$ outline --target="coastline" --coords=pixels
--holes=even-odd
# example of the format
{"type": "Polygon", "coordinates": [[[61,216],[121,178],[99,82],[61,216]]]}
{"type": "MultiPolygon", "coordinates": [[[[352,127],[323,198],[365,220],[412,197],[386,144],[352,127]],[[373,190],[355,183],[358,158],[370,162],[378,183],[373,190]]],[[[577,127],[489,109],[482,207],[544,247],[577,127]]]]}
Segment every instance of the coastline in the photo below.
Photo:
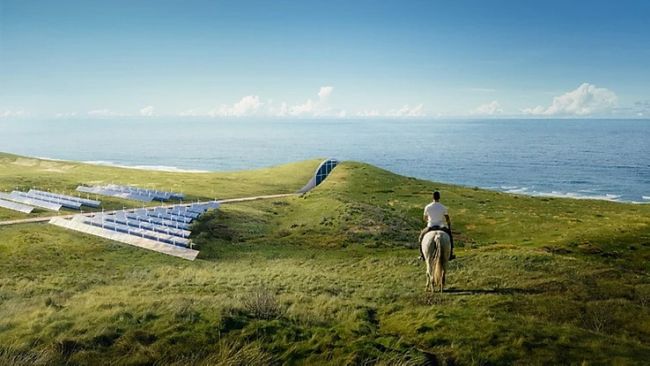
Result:
{"type": "MultiPolygon", "coordinates": [[[[575,192],[569,191],[559,191],[555,190],[547,191],[541,191],[535,190],[529,187],[518,186],[512,183],[512,185],[494,186],[476,186],[479,188],[496,192],[518,195],[529,197],[562,198],[581,200],[594,200],[620,203],[641,205],[650,204],[650,195],[642,195],[639,200],[627,200],[621,199],[622,193],[591,194],[583,190],[575,192]]],[[[210,171],[212,170],[191,169],[165,165],[131,165],[104,160],[77,161],[37,156],[30,157],[26,156],[20,156],[26,158],[31,158],[56,162],[76,162],[84,164],[139,170],[178,173],[186,173],[201,174],[210,173],[233,172],[229,170],[220,171],[218,170],[210,171]]],[[[472,185],[441,181],[440,183],[461,186],[470,188],[475,186],[472,185]]],[[[426,178],[417,178],[420,179],[433,181],[432,179],[426,178]]]]}

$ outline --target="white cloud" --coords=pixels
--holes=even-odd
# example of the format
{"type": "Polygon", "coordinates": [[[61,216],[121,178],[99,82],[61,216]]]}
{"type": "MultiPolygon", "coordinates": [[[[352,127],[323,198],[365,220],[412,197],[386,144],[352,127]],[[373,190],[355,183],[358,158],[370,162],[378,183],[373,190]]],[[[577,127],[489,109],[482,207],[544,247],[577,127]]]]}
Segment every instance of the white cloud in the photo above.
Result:
{"type": "Polygon", "coordinates": [[[150,105],[142,108],[139,112],[141,116],[143,116],[150,117],[154,115],[154,107],[150,105]]]}
{"type": "Polygon", "coordinates": [[[279,110],[276,115],[279,116],[285,116],[288,114],[289,108],[286,102],[282,102],[282,103],[279,110]]]}
{"type": "Polygon", "coordinates": [[[115,113],[108,109],[98,109],[94,110],[91,110],[86,113],[90,116],[97,116],[101,117],[108,116],[113,116],[118,115],[115,113]]]}
{"type": "Polygon", "coordinates": [[[59,112],[61,113],[57,113],[53,116],[56,118],[65,118],[76,117],[78,113],[76,112],[59,112]]]}
{"type": "Polygon", "coordinates": [[[371,109],[353,113],[332,106],[331,101],[335,88],[331,86],[321,86],[316,94],[317,97],[307,98],[303,103],[291,104],[284,102],[279,102],[269,99],[263,102],[259,96],[255,95],[246,96],[233,105],[223,105],[208,112],[204,112],[198,109],[189,109],[179,113],[178,116],[236,117],[258,116],[265,117],[289,117],[316,118],[329,117],[346,118],[352,116],[373,118],[374,117],[394,117],[399,118],[424,116],[423,105],[419,104],[412,107],[408,105],[383,113],[376,109],[371,109]]]}
{"type": "Polygon", "coordinates": [[[420,117],[425,116],[423,109],[423,104],[419,104],[419,105],[412,107],[405,105],[401,108],[396,110],[391,110],[386,113],[386,116],[393,117],[420,117]]]}
{"type": "Polygon", "coordinates": [[[6,109],[2,111],[0,111],[0,118],[23,117],[27,115],[26,111],[20,110],[12,110],[6,109]]]}
{"type": "Polygon", "coordinates": [[[356,113],[356,116],[361,117],[377,117],[381,116],[381,113],[377,110],[373,110],[364,110],[356,113]]]}
{"type": "Polygon", "coordinates": [[[179,116],[187,117],[187,116],[191,117],[204,116],[205,114],[206,113],[202,113],[194,109],[189,109],[178,113],[179,116]]]}
{"type": "Polygon", "coordinates": [[[304,103],[292,106],[288,108],[288,114],[294,116],[321,116],[336,115],[340,113],[340,111],[333,114],[329,104],[329,99],[333,92],[334,87],[330,86],[322,86],[318,93],[318,100],[314,101],[310,98],[304,103]]]}
{"type": "Polygon", "coordinates": [[[334,88],[331,86],[322,86],[319,91],[318,95],[321,100],[327,99],[332,93],[334,88]]]}
{"type": "Polygon", "coordinates": [[[289,107],[288,110],[289,114],[293,116],[299,116],[308,114],[313,115],[315,114],[316,105],[317,104],[310,99],[305,102],[305,103],[289,107]]]}
{"type": "Polygon", "coordinates": [[[256,114],[260,108],[265,104],[260,102],[260,98],[255,95],[250,95],[244,97],[238,102],[232,105],[233,106],[224,105],[210,112],[210,115],[214,116],[229,117],[239,117],[250,116],[256,114]]]}
{"type": "Polygon", "coordinates": [[[471,114],[480,115],[494,115],[503,113],[503,109],[498,101],[494,100],[494,101],[478,106],[475,110],[471,112],[471,114]]]}
{"type": "Polygon", "coordinates": [[[592,84],[584,83],[576,89],[559,96],[553,98],[552,104],[547,107],[539,106],[523,109],[522,112],[526,114],[549,116],[583,116],[610,112],[617,105],[618,97],[614,92],[605,88],[599,88],[592,84]]]}

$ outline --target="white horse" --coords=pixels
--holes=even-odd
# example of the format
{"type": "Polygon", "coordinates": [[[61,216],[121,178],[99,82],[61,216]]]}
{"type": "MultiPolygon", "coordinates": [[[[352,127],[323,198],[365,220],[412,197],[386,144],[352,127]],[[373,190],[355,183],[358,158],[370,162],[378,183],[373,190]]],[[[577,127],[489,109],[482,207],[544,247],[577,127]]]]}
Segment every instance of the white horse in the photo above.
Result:
{"type": "Polygon", "coordinates": [[[446,272],[451,250],[451,244],[449,235],[442,230],[437,230],[426,233],[422,239],[421,246],[426,263],[427,277],[427,281],[425,291],[431,289],[432,293],[439,286],[441,292],[443,292],[445,282],[446,272]]]}

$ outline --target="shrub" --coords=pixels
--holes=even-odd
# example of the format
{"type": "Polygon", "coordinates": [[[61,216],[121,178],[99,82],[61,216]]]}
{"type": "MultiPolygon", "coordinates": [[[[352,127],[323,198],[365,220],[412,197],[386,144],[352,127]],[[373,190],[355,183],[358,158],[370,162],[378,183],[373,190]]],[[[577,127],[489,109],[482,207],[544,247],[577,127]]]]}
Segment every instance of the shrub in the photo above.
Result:
{"type": "Polygon", "coordinates": [[[259,319],[264,319],[266,320],[275,319],[283,315],[284,310],[277,300],[274,294],[266,287],[261,287],[252,291],[248,294],[242,297],[241,302],[244,309],[252,316],[259,319]]]}

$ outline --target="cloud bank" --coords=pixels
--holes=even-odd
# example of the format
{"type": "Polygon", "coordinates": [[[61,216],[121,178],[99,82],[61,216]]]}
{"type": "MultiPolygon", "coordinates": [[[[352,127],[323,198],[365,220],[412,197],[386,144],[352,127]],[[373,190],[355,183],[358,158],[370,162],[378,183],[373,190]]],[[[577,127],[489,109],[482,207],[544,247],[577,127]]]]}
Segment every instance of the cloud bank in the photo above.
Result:
{"type": "Polygon", "coordinates": [[[295,116],[308,116],[313,117],[337,115],[342,111],[336,111],[332,114],[332,110],[329,104],[329,99],[333,92],[334,88],[331,86],[322,86],[318,93],[318,99],[314,101],[311,98],[302,104],[296,105],[288,108],[288,115],[295,116]]]}
{"type": "Polygon", "coordinates": [[[501,114],[503,113],[503,109],[498,101],[494,100],[494,101],[478,106],[476,109],[471,112],[471,114],[476,115],[480,115],[489,116],[501,114]]]}
{"type": "Polygon", "coordinates": [[[524,114],[540,116],[587,116],[595,114],[606,114],[610,112],[616,107],[618,100],[617,95],[609,89],[596,87],[594,84],[584,83],[576,89],[559,96],[553,98],[552,104],[547,107],[539,106],[528,108],[521,110],[524,114]]]}
{"type": "Polygon", "coordinates": [[[265,104],[261,102],[259,97],[255,95],[250,95],[242,97],[242,99],[232,105],[223,105],[218,108],[213,110],[209,113],[211,116],[230,117],[242,117],[255,115],[258,111],[258,110],[265,104]]]}
{"type": "Polygon", "coordinates": [[[118,114],[108,109],[104,108],[105,109],[97,109],[88,111],[87,113],[89,116],[98,117],[117,116],[118,114]]]}
{"type": "Polygon", "coordinates": [[[0,110],[0,118],[5,118],[20,117],[24,117],[28,115],[25,111],[21,110],[12,110],[7,109],[3,110],[0,110]]]}
{"type": "Polygon", "coordinates": [[[140,109],[140,115],[143,116],[150,117],[154,115],[154,107],[150,105],[151,106],[142,107],[144,108],[140,109]]]}
{"type": "Polygon", "coordinates": [[[399,109],[393,110],[389,110],[385,115],[389,117],[422,117],[426,115],[423,111],[423,104],[420,104],[411,108],[409,105],[404,105],[399,109]]]}
{"type": "Polygon", "coordinates": [[[423,103],[413,106],[405,105],[401,108],[389,110],[383,113],[377,110],[363,111],[351,114],[343,109],[333,107],[331,101],[335,88],[331,86],[321,86],[315,96],[297,104],[290,104],[286,102],[276,102],[270,99],[264,102],[258,95],[251,95],[245,96],[235,103],[231,105],[224,104],[207,112],[202,112],[197,109],[189,109],[178,113],[179,116],[190,117],[249,117],[253,116],[266,117],[290,117],[313,118],[324,118],[331,117],[344,118],[350,115],[365,118],[383,117],[406,118],[421,117],[425,116],[423,103]]]}
{"type": "Polygon", "coordinates": [[[60,112],[55,114],[55,118],[72,118],[77,116],[79,114],[76,112],[60,112]]]}
{"type": "Polygon", "coordinates": [[[149,106],[143,107],[145,108],[140,109],[140,115],[145,117],[149,117],[153,116],[153,110],[154,110],[153,106],[147,105],[149,106]]]}

